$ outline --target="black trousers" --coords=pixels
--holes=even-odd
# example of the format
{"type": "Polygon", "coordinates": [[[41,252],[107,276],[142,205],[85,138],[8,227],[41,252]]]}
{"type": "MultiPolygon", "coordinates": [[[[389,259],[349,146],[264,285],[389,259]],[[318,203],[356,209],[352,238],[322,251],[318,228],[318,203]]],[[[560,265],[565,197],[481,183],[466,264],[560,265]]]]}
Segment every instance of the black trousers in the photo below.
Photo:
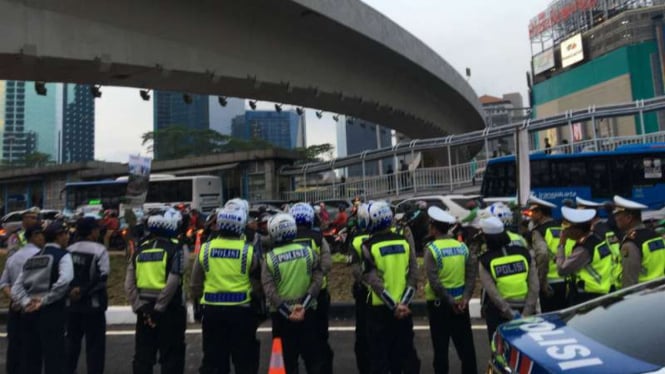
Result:
{"type": "Polygon", "coordinates": [[[371,374],[403,374],[420,373],[420,363],[414,345],[413,321],[410,316],[399,320],[395,318],[394,312],[384,306],[367,306],[367,322],[369,342],[371,374]]]}
{"type": "Polygon", "coordinates": [[[427,307],[430,327],[430,331],[434,352],[433,368],[435,374],[443,374],[449,372],[449,365],[448,356],[449,344],[451,337],[459,358],[462,363],[462,373],[469,374],[473,374],[477,373],[477,365],[469,312],[468,309],[462,314],[456,314],[450,305],[436,301],[427,301],[427,307]]]}
{"type": "Polygon", "coordinates": [[[280,337],[282,341],[284,363],[285,369],[287,374],[299,374],[299,368],[298,360],[301,356],[304,361],[307,374],[321,374],[324,368],[322,344],[315,315],[316,311],[310,309],[306,311],[304,321],[298,322],[294,322],[290,321],[278,313],[271,313],[272,323],[272,332],[273,338],[280,337]]]}
{"type": "Polygon", "coordinates": [[[315,314],[319,331],[323,352],[322,351],[323,367],[322,369],[324,374],[333,374],[333,367],[334,353],[329,344],[329,312],[331,300],[331,297],[327,289],[321,289],[317,299],[317,309],[315,310],[315,314]]]}
{"type": "MultiPolygon", "coordinates": [[[[488,299],[482,307],[486,322],[489,342],[491,343],[493,336],[498,326],[511,320],[503,317],[499,309],[488,299]]],[[[523,307],[516,309],[521,314],[523,311],[523,307]]]]}
{"type": "Polygon", "coordinates": [[[162,313],[155,315],[156,327],[151,327],[145,324],[143,313],[138,313],[137,318],[135,341],[135,352],[133,362],[133,374],[152,374],[158,353],[162,374],[180,374],[184,373],[185,355],[185,345],[186,311],[184,306],[170,306],[162,313]]]}
{"type": "Polygon", "coordinates": [[[105,360],[106,334],[106,322],[104,310],[99,310],[86,313],[69,311],[67,318],[66,347],[66,373],[70,374],[75,373],[77,368],[82,344],[82,340],[85,335],[86,347],[86,362],[88,374],[100,374],[104,372],[105,360]]]}
{"type": "Polygon", "coordinates": [[[370,371],[369,344],[367,326],[367,299],[369,292],[367,288],[362,283],[354,283],[353,288],[353,293],[355,301],[355,320],[356,324],[355,329],[355,339],[354,348],[356,359],[356,365],[359,373],[369,373],[370,371]]]}
{"type": "Polygon", "coordinates": [[[257,318],[255,311],[249,307],[237,306],[219,306],[203,305],[202,340],[203,355],[202,362],[199,372],[203,374],[227,374],[231,372],[231,361],[232,359],[235,374],[254,374],[258,373],[259,355],[259,343],[256,338],[257,318]]]}
{"type": "Polygon", "coordinates": [[[550,283],[551,288],[554,292],[552,296],[547,296],[541,292],[540,295],[540,300],[541,312],[544,313],[561,310],[568,306],[567,298],[566,294],[567,286],[565,282],[560,282],[558,283],[550,283]]]}
{"type": "Polygon", "coordinates": [[[7,344],[6,367],[6,373],[11,374],[16,374],[20,373],[21,353],[22,349],[20,327],[21,313],[17,311],[12,310],[11,305],[8,312],[7,327],[7,344]]]}
{"type": "Polygon", "coordinates": [[[36,312],[22,314],[20,318],[21,352],[21,373],[28,374],[41,374],[43,365],[45,374],[62,374],[65,370],[65,331],[66,315],[64,302],[58,302],[47,306],[36,312]]]}

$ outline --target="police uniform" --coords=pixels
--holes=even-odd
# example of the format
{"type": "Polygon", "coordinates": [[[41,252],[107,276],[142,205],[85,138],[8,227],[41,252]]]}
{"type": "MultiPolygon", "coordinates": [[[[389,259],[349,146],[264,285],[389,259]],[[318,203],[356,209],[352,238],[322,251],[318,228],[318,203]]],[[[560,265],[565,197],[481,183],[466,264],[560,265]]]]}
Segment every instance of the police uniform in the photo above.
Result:
{"type": "Polygon", "coordinates": [[[257,316],[251,308],[253,299],[259,286],[260,270],[259,256],[253,245],[241,235],[247,219],[245,211],[234,211],[225,209],[217,214],[220,228],[220,235],[204,244],[194,264],[191,281],[192,298],[199,301],[203,307],[202,329],[203,333],[203,355],[200,373],[229,373],[232,360],[236,373],[257,373],[259,358],[259,343],[256,338],[257,316]],[[235,219],[240,219],[235,223],[231,223],[235,219]]]}
{"type": "Polygon", "coordinates": [[[490,341],[498,325],[514,318],[519,315],[529,316],[535,313],[539,287],[537,271],[528,249],[521,246],[513,245],[505,231],[503,223],[495,217],[481,219],[480,225],[486,239],[488,250],[479,259],[479,272],[480,280],[486,296],[482,306],[487,326],[488,337],[490,341]]]}
{"type": "MultiPolygon", "coordinates": [[[[4,269],[0,278],[0,289],[2,289],[6,296],[11,297],[11,287],[15,283],[21,272],[26,261],[41,251],[41,248],[34,244],[30,239],[32,235],[42,234],[43,228],[38,224],[36,224],[26,229],[25,236],[29,241],[26,245],[21,248],[11,257],[7,259],[4,269]]],[[[21,351],[20,318],[21,318],[20,305],[10,300],[7,319],[7,343],[6,372],[9,374],[15,374],[20,373],[21,351]]],[[[43,242],[39,244],[43,246],[43,242]]]]}
{"type": "MultiPolygon", "coordinates": [[[[539,222],[534,222],[535,226],[531,232],[531,243],[535,256],[535,260],[538,271],[540,288],[541,286],[540,299],[541,312],[545,313],[562,309],[567,306],[567,289],[564,277],[559,276],[556,265],[556,257],[560,240],[561,231],[561,227],[559,223],[554,221],[549,214],[544,214],[543,219],[539,222]]],[[[557,206],[534,196],[529,197],[530,210],[542,209],[553,209],[557,206]]],[[[568,245],[567,249],[572,251],[572,245],[568,245]]]]}
{"type": "Polygon", "coordinates": [[[329,343],[329,313],[331,298],[328,288],[328,278],[327,276],[331,269],[332,265],[331,253],[328,243],[323,237],[320,231],[305,226],[299,225],[297,235],[293,242],[304,244],[310,246],[315,252],[320,261],[320,265],[323,276],[322,283],[317,300],[317,306],[315,314],[318,321],[320,338],[324,345],[324,352],[326,364],[323,370],[324,373],[332,374],[334,354],[329,343]]]}
{"type": "Polygon", "coordinates": [[[363,263],[362,258],[362,246],[365,241],[369,239],[369,234],[364,230],[358,230],[351,240],[351,245],[353,250],[351,260],[352,271],[354,278],[354,282],[352,288],[352,293],[355,303],[355,335],[354,350],[356,358],[356,365],[359,373],[367,373],[370,371],[369,350],[369,345],[367,333],[367,299],[370,291],[362,281],[363,263]]]}
{"type": "Polygon", "coordinates": [[[160,216],[153,216],[148,219],[148,226],[153,236],[142,243],[128,264],[125,285],[125,289],[133,310],[137,315],[133,369],[134,374],[152,373],[158,351],[162,374],[180,374],[184,372],[185,354],[186,311],[182,289],[182,279],[184,271],[184,256],[182,246],[174,238],[177,234],[178,226],[172,222],[180,222],[179,213],[170,211],[167,218],[160,216]]]}
{"type": "MultiPolygon", "coordinates": [[[[477,264],[475,256],[471,254],[465,244],[449,237],[446,232],[438,232],[434,240],[426,244],[424,251],[424,266],[428,281],[425,290],[431,337],[434,350],[434,373],[449,373],[448,354],[449,341],[452,337],[455,348],[462,363],[462,373],[477,373],[477,365],[469,312],[467,304],[472,295],[475,283],[477,264]]],[[[452,226],[456,221],[455,217],[437,207],[430,207],[427,212],[432,221],[452,226]]]]}
{"type": "Polygon", "coordinates": [[[420,365],[414,346],[413,321],[411,315],[396,316],[398,305],[408,306],[414,296],[417,285],[417,269],[415,253],[403,236],[389,231],[392,214],[387,204],[373,203],[370,207],[372,234],[363,245],[364,268],[363,281],[369,285],[370,293],[367,317],[371,367],[371,373],[419,373],[420,365]]]}
{"type": "Polygon", "coordinates": [[[69,289],[69,285],[73,278],[73,268],[71,256],[63,247],[68,241],[68,231],[66,225],[60,221],[54,221],[43,231],[48,242],[40,252],[26,261],[22,271],[12,288],[12,301],[22,307],[20,326],[22,343],[21,368],[22,373],[42,373],[42,363],[46,373],[62,373],[65,368],[65,340],[64,331],[66,319],[66,299],[69,289]]]}
{"type": "Polygon", "coordinates": [[[85,335],[86,345],[86,362],[89,374],[96,373],[103,373],[105,362],[105,342],[106,324],[105,313],[108,303],[107,286],[106,282],[110,271],[110,264],[108,252],[104,246],[94,241],[97,237],[90,237],[94,230],[100,229],[96,219],[91,217],[84,217],[77,224],[77,232],[81,240],[69,246],[67,250],[71,253],[74,269],[74,278],[70,286],[72,290],[70,294],[68,316],[66,341],[67,353],[67,373],[76,373],[81,347],[81,340],[85,335]]]}
{"type": "MultiPolygon", "coordinates": [[[[597,214],[592,223],[592,232],[598,237],[605,240],[611,252],[612,260],[612,267],[611,274],[613,287],[616,290],[621,288],[622,266],[621,261],[620,240],[616,232],[608,222],[601,220],[597,214]]],[[[576,197],[576,204],[578,209],[594,209],[598,212],[603,206],[602,204],[576,197]]]]}
{"type": "Polygon", "coordinates": [[[265,256],[262,266],[262,282],[266,296],[271,307],[272,331],[273,337],[280,337],[283,345],[284,366],[287,373],[298,373],[298,358],[303,357],[307,373],[322,374],[325,365],[322,353],[323,345],[319,331],[320,327],[315,312],[316,302],[323,278],[317,254],[310,246],[293,242],[297,231],[295,220],[289,214],[279,213],[269,219],[268,227],[275,246],[265,256]],[[304,319],[300,321],[290,319],[298,306],[304,307],[304,319]],[[283,228],[287,233],[275,233],[283,228]]]}
{"type": "Polygon", "coordinates": [[[609,246],[604,238],[600,237],[591,231],[591,224],[596,215],[596,211],[592,209],[574,209],[563,206],[562,213],[565,221],[574,227],[578,226],[582,230],[586,224],[589,231],[584,232],[581,237],[574,240],[574,248],[570,255],[566,255],[564,246],[560,244],[556,260],[558,274],[565,277],[572,277],[570,293],[571,304],[575,305],[606,294],[614,290],[612,271],[613,267],[612,256],[609,246]]]}
{"type": "Polygon", "coordinates": [[[9,236],[7,243],[7,258],[11,257],[14,253],[27,244],[27,241],[25,233],[25,229],[30,225],[37,223],[38,217],[40,211],[38,207],[34,207],[29,209],[22,212],[22,224],[21,228],[9,236]],[[32,217],[36,221],[32,222],[27,221],[28,216],[32,217]]]}
{"type": "Polygon", "coordinates": [[[615,209],[613,213],[620,229],[626,233],[621,243],[622,265],[622,286],[626,287],[665,276],[665,240],[654,231],[645,227],[640,220],[634,219],[630,224],[625,227],[621,227],[620,221],[618,215],[630,215],[639,216],[639,211],[647,209],[647,206],[618,196],[614,196],[615,209]]]}

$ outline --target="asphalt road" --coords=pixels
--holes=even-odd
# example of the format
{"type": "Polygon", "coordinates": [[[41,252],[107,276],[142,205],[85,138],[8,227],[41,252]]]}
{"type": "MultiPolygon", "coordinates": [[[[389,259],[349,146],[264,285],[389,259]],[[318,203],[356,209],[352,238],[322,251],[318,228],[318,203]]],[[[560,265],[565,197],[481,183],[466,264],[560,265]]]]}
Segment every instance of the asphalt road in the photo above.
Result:
{"type": "MultiPolygon", "coordinates": [[[[106,373],[131,373],[131,359],[133,355],[134,341],[132,326],[112,327],[107,333],[106,373]]],[[[330,339],[332,347],[335,353],[334,372],[348,374],[357,372],[355,364],[355,355],[353,350],[354,338],[353,322],[347,322],[337,323],[331,326],[330,339]]],[[[415,342],[419,357],[421,361],[421,373],[432,373],[432,351],[429,331],[426,320],[421,319],[416,321],[415,342]]],[[[186,373],[197,373],[201,358],[201,342],[200,325],[190,325],[188,330],[187,339],[186,373]]],[[[475,320],[473,332],[479,372],[484,372],[489,356],[489,347],[484,322],[480,320],[475,320]]],[[[261,343],[261,362],[260,373],[267,373],[268,369],[271,347],[271,337],[269,324],[262,326],[257,334],[261,343]]],[[[449,352],[451,367],[450,373],[459,373],[461,368],[451,341],[451,347],[449,352]]],[[[3,334],[0,340],[0,372],[4,372],[7,341],[3,334]]],[[[82,357],[78,373],[86,373],[82,357]]],[[[155,373],[160,373],[159,369],[155,367],[155,373]]],[[[300,373],[305,373],[304,368],[300,373]]]]}

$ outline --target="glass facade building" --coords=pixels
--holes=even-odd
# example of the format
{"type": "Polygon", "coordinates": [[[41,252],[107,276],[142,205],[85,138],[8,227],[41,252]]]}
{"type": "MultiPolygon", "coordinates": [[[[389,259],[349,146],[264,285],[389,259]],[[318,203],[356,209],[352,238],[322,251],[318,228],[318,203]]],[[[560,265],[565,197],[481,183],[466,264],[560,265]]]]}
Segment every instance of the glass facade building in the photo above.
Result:
{"type": "MultiPolygon", "coordinates": [[[[340,116],[337,122],[337,157],[342,157],[350,155],[362,153],[364,151],[392,146],[392,130],[360,119],[344,116],[340,116]]],[[[378,161],[368,161],[365,165],[365,175],[367,176],[383,174],[388,170],[388,166],[393,164],[392,160],[384,160],[383,167],[380,171],[378,161]]],[[[356,165],[346,168],[346,177],[358,177],[362,176],[362,165],[356,165]]]]}
{"type": "Polygon", "coordinates": [[[94,99],[90,91],[90,86],[73,84],[49,83],[45,85],[48,94],[43,96],[36,93],[33,82],[17,81],[1,81],[0,86],[0,136],[2,148],[2,160],[9,162],[21,161],[29,154],[35,152],[47,154],[52,162],[62,163],[94,160],[94,142],[95,110],[94,99]]]}
{"type": "MultiPolygon", "coordinates": [[[[190,95],[191,103],[185,102],[183,94],[178,92],[160,91],[155,91],[153,105],[154,111],[153,130],[165,129],[170,126],[180,126],[193,129],[212,129],[222,134],[231,135],[231,123],[233,118],[245,112],[244,99],[228,98],[225,106],[220,105],[216,96],[190,95]]],[[[154,157],[159,160],[160,150],[160,145],[157,141],[154,145],[154,157]]]]}
{"type": "Polygon", "coordinates": [[[272,111],[247,111],[244,116],[239,116],[234,118],[232,126],[232,136],[236,138],[247,140],[256,139],[262,139],[278,147],[288,149],[292,149],[305,146],[305,116],[300,116],[294,111],[284,111],[280,112],[272,111]]]}

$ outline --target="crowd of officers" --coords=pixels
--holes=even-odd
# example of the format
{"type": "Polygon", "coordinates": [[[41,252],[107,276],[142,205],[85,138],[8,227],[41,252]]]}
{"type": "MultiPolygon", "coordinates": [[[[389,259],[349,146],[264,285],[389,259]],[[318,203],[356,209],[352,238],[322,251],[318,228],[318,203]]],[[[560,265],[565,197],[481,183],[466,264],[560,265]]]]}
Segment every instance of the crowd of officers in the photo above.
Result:
{"type": "MultiPolygon", "coordinates": [[[[417,248],[421,248],[426,283],[424,288],[434,356],[433,373],[447,373],[449,341],[453,342],[465,374],[478,372],[468,305],[479,277],[482,288],[482,310],[490,340],[499,324],[519,317],[557,310],[589,300],[627,286],[665,276],[665,240],[641,222],[641,212],[646,206],[615,196],[609,220],[599,218],[600,204],[578,198],[575,207],[561,207],[562,222],[551,219],[555,205],[532,196],[529,201],[527,226],[514,226],[512,209],[500,202],[474,211],[469,227],[461,229],[459,220],[438,207],[419,206],[428,219],[426,231],[396,224],[390,204],[380,201],[356,205],[353,210],[352,259],[356,313],[355,362],[360,373],[420,373],[421,365],[414,343],[413,323],[410,305],[418,288],[417,248]]],[[[234,198],[214,215],[213,234],[196,255],[189,286],[197,320],[202,321],[202,360],[199,373],[257,373],[260,359],[256,328],[267,318],[271,319],[273,336],[282,338],[285,372],[297,373],[301,358],[308,373],[333,373],[333,352],[328,342],[328,316],[330,301],[327,276],[331,268],[330,248],[315,224],[317,214],[309,203],[298,203],[265,219],[262,228],[249,221],[249,203],[234,198]]],[[[40,373],[43,364],[47,373],[74,373],[85,334],[88,373],[100,373],[104,370],[106,289],[109,263],[105,247],[96,243],[99,227],[95,218],[82,218],[77,225],[81,240],[68,246],[68,229],[59,220],[42,229],[28,211],[24,217],[24,229],[17,234],[21,247],[8,260],[0,285],[11,298],[7,373],[40,373]]],[[[125,282],[127,296],[137,316],[133,373],[150,373],[158,362],[163,373],[184,373],[186,313],[183,278],[187,257],[177,236],[183,219],[178,210],[171,210],[147,218],[149,233],[129,260],[125,282]]]]}

